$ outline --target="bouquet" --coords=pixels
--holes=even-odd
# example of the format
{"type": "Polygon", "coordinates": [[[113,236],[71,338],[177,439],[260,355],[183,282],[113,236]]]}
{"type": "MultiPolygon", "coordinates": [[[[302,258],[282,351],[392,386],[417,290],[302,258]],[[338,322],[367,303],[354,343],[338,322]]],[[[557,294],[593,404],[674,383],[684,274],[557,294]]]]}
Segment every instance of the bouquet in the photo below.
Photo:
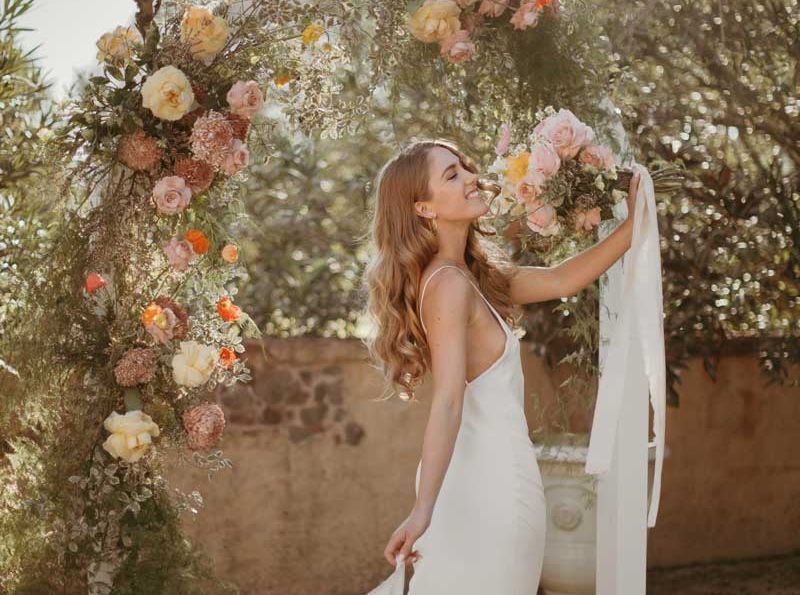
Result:
{"type": "MultiPolygon", "coordinates": [[[[531,132],[521,138],[514,138],[518,134],[507,124],[503,125],[500,138],[496,147],[496,158],[489,171],[497,175],[501,190],[500,199],[506,213],[514,219],[523,214],[528,228],[537,236],[546,237],[587,234],[596,228],[602,219],[611,217],[611,207],[625,198],[632,172],[618,168],[612,149],[596,141],[596,136],[592,128],[581,121],[568,109],[556,110],[550,106],[541,112],[542,117],[531,132]]],[[[652,173],[656,192],[668,192],[681,182],[674,167],[652,173]]]]}

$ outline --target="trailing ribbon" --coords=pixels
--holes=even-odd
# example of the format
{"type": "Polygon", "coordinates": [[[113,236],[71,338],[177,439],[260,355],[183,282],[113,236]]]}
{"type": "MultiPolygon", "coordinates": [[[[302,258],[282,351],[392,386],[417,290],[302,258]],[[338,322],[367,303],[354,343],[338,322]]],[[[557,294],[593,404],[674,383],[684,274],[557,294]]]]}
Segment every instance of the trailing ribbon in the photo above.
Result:
{"type": "Polygon", "coordinates": [[[378,586],[374,589],[370,591],[367,595],[403,595],[405,583],[405,561],[403,555],[399,554],[396,557],[396,567],[393,573],[378,586]]]}
{"type": "Polygon", "coordinates": [[[601,369],[596,403],[585,469],[586,473],[598,475],[607,472],[611,464],[625,384],[628,356],[634,337],[643,356],[645,374],[647,378],[653,415],[653,428],[656,450],[655,466],[647,525],[653,528],[658,510],[665,439],[666,386],[661,263],[655,196],[652,178],[646,168],[634,161],[632,167],[633,173],[640,172],[640,178],[636,198],[631,247],[625,257],[618,315],[601,369]]]}

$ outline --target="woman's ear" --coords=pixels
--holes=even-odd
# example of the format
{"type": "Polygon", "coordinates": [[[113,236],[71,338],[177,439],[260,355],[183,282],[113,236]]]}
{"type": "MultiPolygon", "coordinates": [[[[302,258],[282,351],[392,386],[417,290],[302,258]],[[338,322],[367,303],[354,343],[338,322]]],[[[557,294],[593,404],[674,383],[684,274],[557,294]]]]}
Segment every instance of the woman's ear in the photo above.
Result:
{"type": "Polygon", "coordinates": [[[416,201],[414,204],[414,208],[418,215],[427,218],[435,218],[436,215],[431,210],[425,202],[421,201],[416,201]]]}

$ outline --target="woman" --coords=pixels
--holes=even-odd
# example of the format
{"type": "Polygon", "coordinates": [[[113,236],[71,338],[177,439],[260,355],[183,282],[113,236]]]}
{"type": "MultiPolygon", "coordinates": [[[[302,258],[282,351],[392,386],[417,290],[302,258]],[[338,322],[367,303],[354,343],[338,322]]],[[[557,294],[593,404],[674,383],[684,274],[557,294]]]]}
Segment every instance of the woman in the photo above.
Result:
{"type": "Polygon", "coordinates": [[[383,554],[392,565],[415,564],[408,595],[536,595],[543,561],[546,521],[544,490],[523,407],[524,391],[518,340],[508,322],[518,305],[572,296],[599,277],[630,247],[638,175],[631,180],[628,199],[628,219],[599,243],[554,267],[513,266],[503,261],[479,234],[485,234],[476,221],[489,210],[487,203],[500,193],[497,184],[480,182],[475,165],[450,142],[429,140],[410,143],[383,167],[378,178],[372,233],[377,254],[367,269],[368,310],[378,332],[367,340],[370,355],[385,375],[409,397],[429,367],[433,380],[432,402],[416,476],[416,500],[411,512],[390,538],[383,554]]]}

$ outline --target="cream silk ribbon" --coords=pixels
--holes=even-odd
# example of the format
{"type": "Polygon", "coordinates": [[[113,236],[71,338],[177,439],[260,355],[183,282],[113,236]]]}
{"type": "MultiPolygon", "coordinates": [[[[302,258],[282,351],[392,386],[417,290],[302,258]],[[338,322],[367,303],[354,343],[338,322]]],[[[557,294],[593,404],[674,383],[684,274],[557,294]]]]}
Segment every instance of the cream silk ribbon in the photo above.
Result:
{"type": "Polygon", "coordinates": [[[656,450],[655,465],[647,526],[654,527],[659,503],[662,466],[663,467],[666,402],[662,283],[658,225],[654,189],[651,176],[645,167],[633,161],[632,171],[641,173],[636,199],[631,247],[624,259],[621,293],[618,314],[601,369],[598,391],[585,469],[588,474],[602,474],[608,471],[612,459],[624,389],[629,352],[632,348],[641,350],[653,411],[653,428],[656,450]]]}
{"type": "Polygon", "coordinates": [[[370,591],[367,595],[403,595],[404,591],[405,575],[405,561],[403,555],[396,555],[396,566],[395,570],[390,576],[374,589],[370,591]]]}

